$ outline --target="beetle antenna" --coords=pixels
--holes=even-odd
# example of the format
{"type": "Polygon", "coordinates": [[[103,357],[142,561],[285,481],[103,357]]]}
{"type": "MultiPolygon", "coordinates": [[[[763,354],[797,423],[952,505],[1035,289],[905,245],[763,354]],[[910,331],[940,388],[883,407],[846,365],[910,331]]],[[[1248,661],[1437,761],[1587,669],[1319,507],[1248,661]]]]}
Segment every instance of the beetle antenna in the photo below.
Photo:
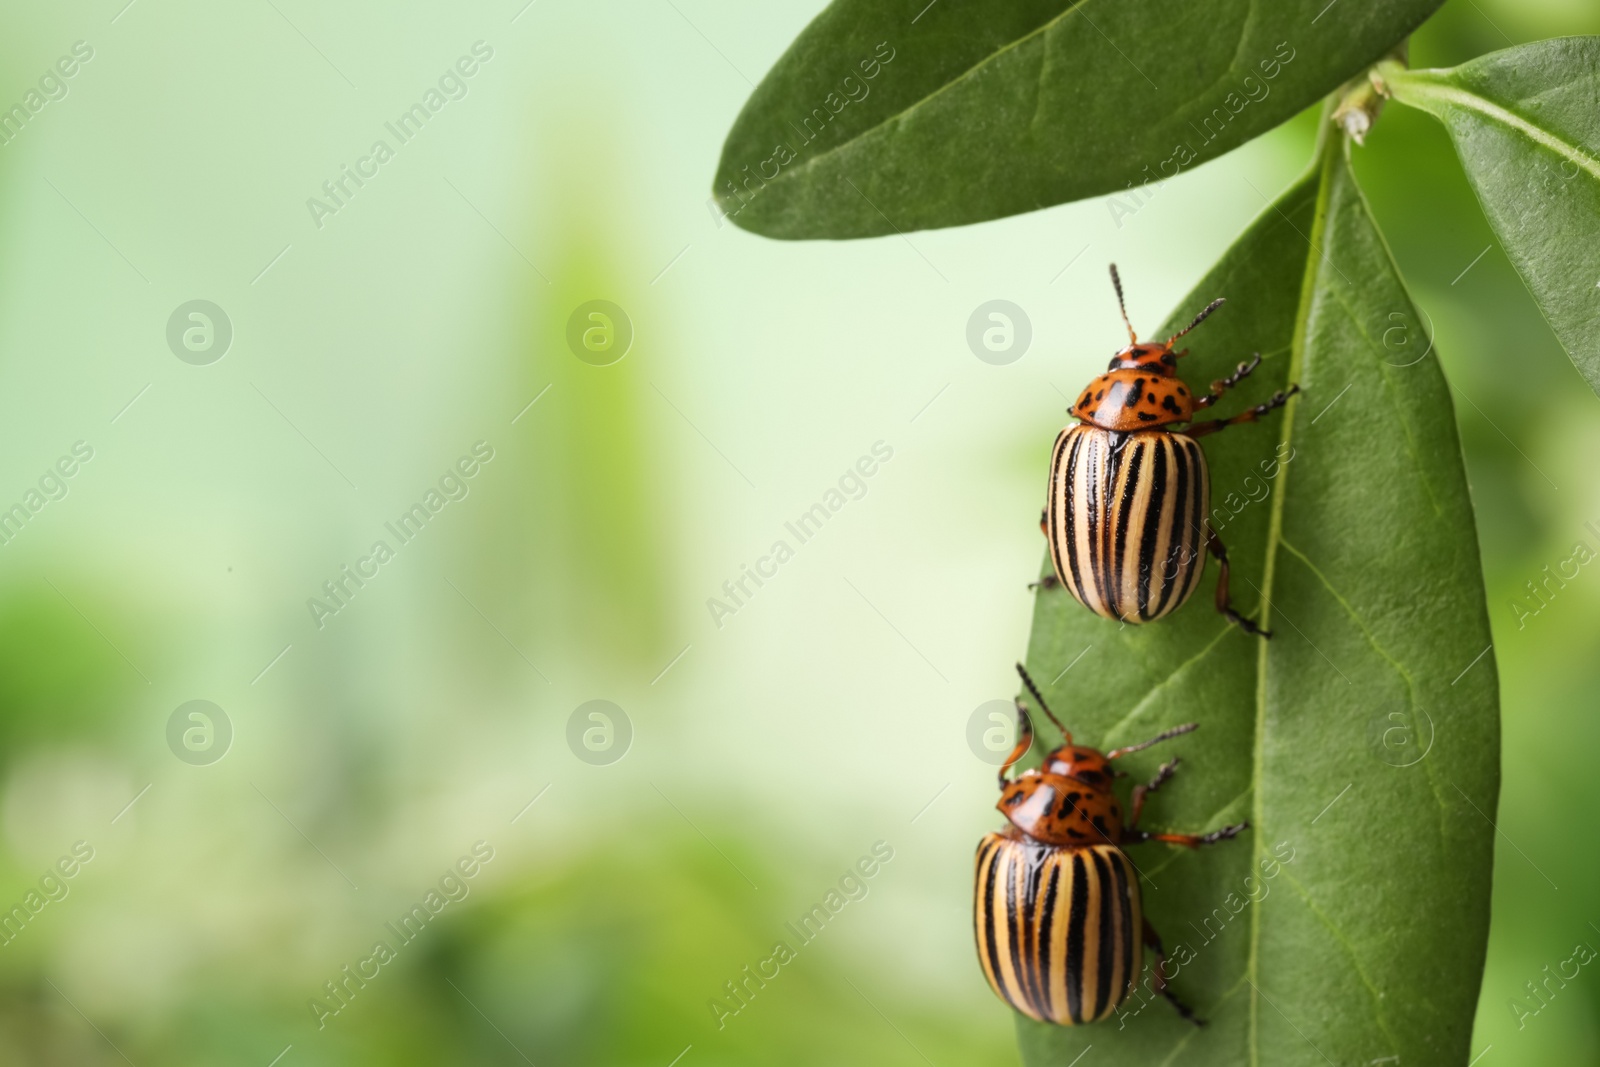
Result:
{"type": "Polygon", "coordinates": [[[1119,310],[1129,333],[1130,343],[1137,343],[1138,340],[1134,329],[1131,325],[1126,312],[1122,286],[1117,269],[1114,263],[1110,265],[1110,273],[1119,304],[1119,310]]]}
{"type": "Polygon", "coordinates": [[[1166,343],[1168,347],[1175,341],[1190,332],[1198,326],[1225,302],[1225,298],[1219,298],[1214,300],[1201,310],[1189,324],[1169,339],[1166,343]]]}
{"type": "Polygon", "coordinates": [[[1060,721],[1049,708],[1040,691],[1022,664],[1020,662],[1016,664],[1016,669],[1030,692],[1034,696],[1040,707],[1063,736],[1064,743],[1069,744],[1073,741],[1071,733],[1060,721]]]}
{"type": "Polygon", "coordinates": [[[1142,750],[1161,742],[1193,731],[1198,728],[1198,723],[1188,723],[1165,731],[1150,739],[1137,744],[1112,750],[1106,754],[1107,759],[1115,759],[1121,756],[1142,750]]]}
{"type": "Polygon", "coordinates": [[[1026,706],[1019,698],[1014,701],[1018,717],[1018,728],[1016,744],[999,769],[998,777],[1000,787],[1003,791],[1007,784],[1007,772],[1030,750],[1033,739],[1033,730],[1026,706]]]}

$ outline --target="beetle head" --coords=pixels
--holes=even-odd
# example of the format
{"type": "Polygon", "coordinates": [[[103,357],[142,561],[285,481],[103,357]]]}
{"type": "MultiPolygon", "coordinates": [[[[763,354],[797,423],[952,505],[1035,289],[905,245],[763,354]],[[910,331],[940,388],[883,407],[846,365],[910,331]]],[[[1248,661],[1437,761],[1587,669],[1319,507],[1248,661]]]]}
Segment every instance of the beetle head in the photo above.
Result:
{"type": "Polygon", "coordinates": [[[1097,750],[1084,746],[1065,744],[1051,751],[1040,767],[1041,773],[1069,778],[1093,792],[1107,792],[1111,790],[1114,774],[1107,757],[1097,750]]]}
{"type": "Polygon", "coordinates": [[[1166,377],[1175,377],[1177,359],[1188,352],[1173,352],[1172,344],[1195,328],[1225,302],[1221,298],[1214,300],[1203,308],[1190,323],[1164,343],[1139,342],[1127,315],[1119,275],[1113,263],[1110,270],[1121,314],[1129,335],[1130,344],[1121,350],[1111,359],[1108,370],[1136,369],[1146,373],[1166,377]]]}
{"type": "Polygon", "coordinates": [[[1156,342],[1141,342],[1128,345],[1113,356],[1107,369],[1111,371],[1130,369],[1139,370],[1148,374],[1165,377],[1175,377],[1177,359],[1180,354],[1173,351],[1170,345],[1156,342]]]}

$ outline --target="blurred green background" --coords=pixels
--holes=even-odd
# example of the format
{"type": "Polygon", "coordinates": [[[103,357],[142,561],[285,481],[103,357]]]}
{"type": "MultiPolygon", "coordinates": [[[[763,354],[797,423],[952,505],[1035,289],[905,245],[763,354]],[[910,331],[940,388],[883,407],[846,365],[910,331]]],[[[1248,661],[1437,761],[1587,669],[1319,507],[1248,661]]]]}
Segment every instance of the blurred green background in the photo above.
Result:
{"type": "MultiPolygon", "coordinates": [[[[1015,1064],[1010,1014],[985,988],[970,949],[970,849],[994,818],[992,769],[967,747],[973,709],[1012,693],[1041,550],[1035,522],[1047,451],[1070,393],[1119,341],[1104,263],[1120,263],[1136,322],[1154,323],[1308,157],[1305,119],[1164,186],[1131,216],[1097,200],[972,228],[853,243],[776,244],[720,224],[706,202],[721,138],[751,88],[819,4],[501,2],[419,6],[100,0],[10,8],[0,50],[0,107],[21,101],[79,40],[93,52],[0,152],[0,509],[53,493],[0,551],[0,909],[22,908],[0,935],[0,1062],[36,1064],[1015,1064]],[[720,619],[706,605],[757,560],[876,443],[892,452],[849,504],[720,619]],[[1015,301],[1032,319],[1032,347],[1008,367],[980,363],[963,337],[971,310],[994,297],[1015,301]],[[623,307],[634,336],[624,359],[602,368],[578,360],[565,340],[573,309],[597,298],[623,307]],[[233,330],[223,358],[195,366],[168,347],[168,318],[196,298],[219,305],[233,330]],[[408,544],[386,530],[478,443],[493,454],[408,544]],[[319,628],[306,604],[382,539],[395,551],[319,628]],[[474,73],[443,82],[440,109],[403,145],[387,129],[464,57],[474,73]],[[848,901],[809,943],[786,929],[833,891],[848,901]],[[306,203],[359,164],[370,173],[318,220],[306,203]],[[46,474],[80,440],[94,455],[59,483],[46,474]],[[416,904],[429,921],[408,941],[390,929],[416,904]],[[209,720],[169,720],[192,699],[216,704],[209,720]],[[573,714],[591,699],[614,702],[609,722],[573,714]],[[878,845],[873,877],[843,880],[878,845]],[[394,158],[358,164],[382,137],[394,158]]],[[[1489,965],[1474,1043],[1483,1065],[1600,1062],[1600,982],[1592,967],[1535,1001],[1527,990],[1584,944],[1600,947],[1600,856],[1582,847],[1600,792],[1588,761],[1600,743],[1600,573],[1589,566],[1541,605],[1525,589],[1582,543],[1600,551],[1600,404],[1569,364],[1491,236],[1439,127],[1391,106],[1356,163],[1452,379],[1476,504],[1504,693],[1505,765],[1489,965]]],[[[1600,30],[1600,10],[1579,0],[1452,0],[1413,40],[1417,65],[1448,65],[1517,41],[1600,30]]]]}

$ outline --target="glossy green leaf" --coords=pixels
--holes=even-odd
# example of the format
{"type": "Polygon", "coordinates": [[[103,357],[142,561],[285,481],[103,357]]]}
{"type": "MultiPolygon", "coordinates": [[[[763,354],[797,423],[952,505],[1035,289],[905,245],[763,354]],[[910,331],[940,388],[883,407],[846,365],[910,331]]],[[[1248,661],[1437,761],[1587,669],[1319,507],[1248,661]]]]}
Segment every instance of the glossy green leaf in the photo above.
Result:
{"type": "Polygon", "coordinates": [[[1491,225],[1557,335],[1591,387],[1600,393],[1600,37],[1570,37],[1543,41],[1490,54],[1454,69],[1405,71],[1392,64],[1383,65],[1384,78],[1396,99],[1432,113],[1446,125],[1491,225]]]}
{"type": "MultiPolygon", "coordinates": [[[[1171,984],[1210,1024],[1197,1030],[1144,988],[1119,1019],[1072,1029],[1018,1020],[1025,1064],[1062,1067],[1093,1045],[1093,1065],[1465,1064],[1486,946],[1498,768],[1497,684],[1475,533],[1448,385],[1338,144],[1323,149],[1318,167],[1265,212],[1152,337],[1166,336],[1214,295],[1230,302],[1195,333],[1181,371],[1195,385],[1220,377],[1257,349],[1263,366],[1217,406],[1226,416],[1297,380],[1305,391],[1284,411],[1202,440],[1212,467],[1213,526],[1230,550],[1235,604],[1275,631],[1266,642],[1224,623],[1211,604],[1214,562],[1193,599],[1167,621],[1123,627],[1092,615],[1058,587],[1038,595],[1028,661],[1056,712],[1084,742],[1105,748],[1139,741],[1180,722],[1199,721],[1201,730],[1125,760],[1134,782],[1148,778],[1161,760],[1180,755],[1182,768],[1146,807],[1145,828],[1203,831],[1248,818],[1254,826],[1238,838],[1194,853],[1151,844],[1129,850],[1142,872],[1147,912],[1177,968],[1171,984]]],[[[1138,322],[1138,279],[1126,277],[1138,322]]]]}
{"type": "Polygon", "coordinates": [[[1181,4],[1129,3],[1110,0],[835,0],[794,42],[750,97],[728,136],[713,185],[719,209],[745,229],[780,238],[851,238],[969,223],[1033,210],[1168,177],[1215,157],[1280,124],[1374,62],[1439,6],[1440,0],[1234,0],[1181,4]]]}

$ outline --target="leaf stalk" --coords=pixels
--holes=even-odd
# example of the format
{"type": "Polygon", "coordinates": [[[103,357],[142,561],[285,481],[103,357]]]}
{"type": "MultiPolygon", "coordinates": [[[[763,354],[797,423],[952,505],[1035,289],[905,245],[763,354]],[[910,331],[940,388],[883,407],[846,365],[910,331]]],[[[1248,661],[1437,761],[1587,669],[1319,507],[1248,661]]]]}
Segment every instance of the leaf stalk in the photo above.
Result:
{"type": "Polygon", "coordinates": [[[1336,95],[1339,101],[1331,118],[1357,145],[1363,145],[1365,137],[1375,123],[1390,92],[1386,75],[1405,70],[1408,58],[1408,41],[1403,41],[1379,62],[1345,85],[1336,95]]]}

